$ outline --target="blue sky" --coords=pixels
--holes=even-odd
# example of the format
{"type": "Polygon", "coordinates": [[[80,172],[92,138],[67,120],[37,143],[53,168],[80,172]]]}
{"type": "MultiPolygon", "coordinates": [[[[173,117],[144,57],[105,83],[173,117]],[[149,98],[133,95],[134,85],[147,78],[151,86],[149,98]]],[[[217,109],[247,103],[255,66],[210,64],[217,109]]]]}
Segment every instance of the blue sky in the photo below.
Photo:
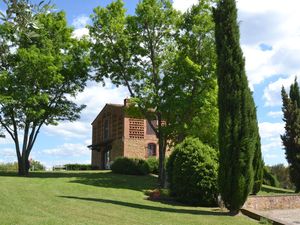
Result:
{"type": "MultiPolygon", "coordinates": [[[[282,86],[288,87],[300,71],[299,57],[300,53],[300,18],[298,11],[300,4],[299,0],[251,0],[239,0],[237,4],[239,11],[239,15],[241,38],[241,43],[246,61],[246,69],[250,86],[253,91],[257,108],[263,155],[266,164],[286,163],[284,152],[281,145],[280,135],[284,132],[284,125],[282,120],[280,90],[282,86]]],[[[121,103],[128,94],[125,88],[116,88],[108,82],[106,87],[93,83],[89,83],[85,91],[77,96],[75,101],[80,104],[86,104],[87,108],[81,113],[81,119],[73,123],[64,122],[56,126],[43,127],[31,155],[33,159],[40,161],[48,167],[69,163],[90,163],[91,152],[85,147],[91,143],[91,123],[95,117],[106,103],[121,103]]],[[[106,6],[111,0],[92,1],[74,0],[52,0],[58,9],[66,12],[68,23],[75,28],[74,35],[79,37],[89,31],[84,27],[89,21],[89,16],[97,5],[106,6]]],[[[13,143],[10,138],[0,139],[0,162],[8,162],[17,161],[13,143]]],[[[198,0],[174,0],[173,4],[176,9],[183,11],[198,0]]],[[[125,0],[125,6],[132,15],[138,0],[125,0]]],[[[0,10],[4,10],[4,6],[0,2],[0,10]]]]}

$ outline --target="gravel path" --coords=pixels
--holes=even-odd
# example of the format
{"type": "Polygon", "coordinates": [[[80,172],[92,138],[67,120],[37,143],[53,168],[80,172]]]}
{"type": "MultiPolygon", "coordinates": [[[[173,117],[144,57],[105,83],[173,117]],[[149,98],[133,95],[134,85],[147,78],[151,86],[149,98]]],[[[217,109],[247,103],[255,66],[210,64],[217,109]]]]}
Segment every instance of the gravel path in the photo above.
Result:
{"type": "Polygon", "coordinates": [[[287,209],[283,210],[274,210],[262,211],[258,212],[262,215],[263,215],[268,218],[269,217],[271,217],[275,219],[280,219],[278,220],[288,223],[286,224],[300,225],[300,209],[287,209]]]}

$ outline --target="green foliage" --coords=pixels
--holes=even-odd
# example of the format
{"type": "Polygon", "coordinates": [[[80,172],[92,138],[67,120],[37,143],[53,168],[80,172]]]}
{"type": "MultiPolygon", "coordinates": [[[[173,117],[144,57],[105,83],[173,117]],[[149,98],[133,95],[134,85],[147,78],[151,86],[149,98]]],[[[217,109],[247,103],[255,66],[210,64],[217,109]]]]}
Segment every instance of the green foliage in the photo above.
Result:
{"type": "Polygon", "coordinates": [[[235,0],[220,0],[214,13],[216,32],[217,66],[218,84],[219,90],[218,94],[219,116],[219,147],[220,151],[219,184],[220,192],[225,205],[232,213],[237,213],[244,203],[253,188],[254,180],[259,182],[261,171],[258,169],[261,162],[260,143],[256,115],[256,110],[252,94],[249,88],[245,70],[245,64],[241,47],[239,41],[239,27],[237,21],[237,10],[235,0]],[[259,157],[254,160],[254,156],[259,157]]]}
{"type": "Polygon", "coordinates": [[[263,171],[263,184],[275,187],[279,187],[280,185],[276,175],[272,173],[268,167],[264,166],[263,171]]]}
{"type": "Polygon", "coordinates": [[[295,187],[292,183],[290,179],[289,172],[289,168],[282,164],[276,164],[278,165],[268,166],[268,168],[271,172],[278,180],[281,188],[290,189],[295,189],[295,187]]]}
{"type": "Polygon", "coordinates": [[[145,175],[149,174],[150,170],[148,163],[144,160],[140,159],[136,159],[123,157],[122,157],[115,159],[115,160],[111,166],[111,168],[112,172],[120,174],[135,175],[145,175]]]}
{"type": "Polygon", "coordinates": [[[0,171],[18,171],[18,163],[16,162],[12,163],[0,163],[0,171]]]}
{"type": "Polygon", "coordinates": [[[153,128],[159,140],[159,171],[160,185],[164,186],[165,172],[164,168],[165,154],[168,140],[176,142],[188,135],[199,137],[213,146],[217,145],[216,135],[217,127],[216,86],[215,76],[214,27],[211,15],[211,0],[202,0],[184,15],[173,9],[170,0],[141,0],[136,7],[135,15],[127,15],[123,1],[117,0],[104,7],[97,7],[94,11],[90,33],[94,43],[91,52],[94,68],[97,68],[96,81],[102,81],[107,77],[116,85],[123,85],[127,87],[131,97],[135,102],[139,110],[148,121],[157,120],[158,126],[153,128]]]}
{"type": "Polygon", "coordinates": [[[30,163],[30,170],[33,171],[45,171],[46,169],[46,167],[40,162],[35,160],[31,160],[30,163]]]}
{"type": "Polygon", "coordinates": [[[72,29],[67,26],[67,21],[63,12],[49,12],[46,10],[39,10],[27,0],[21,0],[19,1],[7,1],[7,11],[11,13],[11,18],[0,23],[0,54],[0,124],[12,138],[14,140],[19,164],[20,166],[19,171],[20,175],[24,175],[28,173],[29,166],[28,158],[42,126],[51,124],[56,125],[59,121],[68,120],[73,121],[79,118],[80,112],[85,106],[76,104],[71,97],[75,97],[77,93],[83,90],[88,78],[89,57],[87,53],[88,43],[86,40],[77,40],[72,37],[72,29]],[[22,142],[18,137],[23,133],[22,142]]]}
{"type": "Polygon", "coordinates": [[[256,133],[257,137],[257,141],[255,145],[255,151],[253,160],[254,178],[253,186],[252,190],[252,194],[256,195],[260,190],[262,186],[263,182],[263,176],[264,170],[263,172],[264,163],[262,159],[261,146],[259,132],[257,129],[256,133]]]}
{"type": "Polygon", "coordinates": [[[174,168],[174,162],[176,158],[178,153],[181,150],[178,148],[174,148],[172,151],[172,152],[167,161],[166,165],[167,175],[167,179],[170,191],[171,190],[175,189],[174,188],[173,176],[174,172],[173,174],[174,168]]]}
{"type": "Polygon", "coordinates": [[[217,170],[218,172],[217,154],[216,150],[202,143],[199,139],[193,138],[186,138],[184,141],[176,146],[174,151],[171,155],[168,164],[168,173],[170,175],[170,190],[172,195],[176,197],[180,201],[194,205],[211,206],[216,205],[218,192],[217,185],[217,170]]]}
{"type": "Polygon", "coordinates": [[[299,143],[300,129],[300,104],[299,106],[300,99],[300,95],[298,83],[296,78],[294,84],[291,85],[290,90],[290,95],[288,95],[283,86],[281,91],[283,104],[282,109],[284,117],[283,121],[285,122],[285,133],[281,137],[284,146],[287,162],[288,160],[289,165],[290,181],[294,184],[296,188],[296,192],[300,192],[300,147],[299,143]]]}
{"type": "Polygon", "coordinates": [[[146,161],[149,166],[149,169],[150,173],[154,174],[158,174],[159,170],[159,160],[155,157],[149,157],[146,161]]]}
{"type": "Polygon", "coordinates": [[[92,170],[93,169],[91,165],[89,164],[65,164],[64,166],[66,170],[75,171],[90,170],[92,170]]]}

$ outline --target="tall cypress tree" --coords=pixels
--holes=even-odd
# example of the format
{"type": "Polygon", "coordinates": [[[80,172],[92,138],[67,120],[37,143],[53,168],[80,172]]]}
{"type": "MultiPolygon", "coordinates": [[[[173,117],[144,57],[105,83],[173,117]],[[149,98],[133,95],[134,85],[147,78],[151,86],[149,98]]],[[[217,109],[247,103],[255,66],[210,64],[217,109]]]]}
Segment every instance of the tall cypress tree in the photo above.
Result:
{"type": "MultiPolygon", "coordinates": [[[[261,156],[255,105],[248,83],[245,71],[245,63],[239,41],[239,27],[237,23],[237,12],[235,0],[220,0],[214,12],[214,17],[216,25],[217,70],[219,90],[218,98],[219,112],[219,140],[220,156],[219,179],[219,186],[221,195],[226,207],[233,214],[237,213],[246,200],[253,187],[256,163],[254,161],[254,154],[257,157],[261,156]]],[[[257,162],[262,163],[260,158],[257,162]]]]}
{"type": "Polygon", "coordinates": [[[300,97],[299,86],[296,78],[294,84],[291,84],[289,97],[285,90],[283,86],[282,91],[282,96],[283,106],[282,108],[284,116],[285,128],[285,133],[281,137],[284,147],[287,160],[289,164],[290,179],[294,184],[296,188],[296,193],[300,192],[300,97]]]}

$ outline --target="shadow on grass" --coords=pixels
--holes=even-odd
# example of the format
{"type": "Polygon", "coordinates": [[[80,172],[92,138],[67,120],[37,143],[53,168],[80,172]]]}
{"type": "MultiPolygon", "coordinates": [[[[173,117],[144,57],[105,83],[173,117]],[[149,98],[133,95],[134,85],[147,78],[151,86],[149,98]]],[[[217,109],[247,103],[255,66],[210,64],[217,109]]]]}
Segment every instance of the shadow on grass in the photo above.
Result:
{"type": "MultiPolygon", "coordinates": [[[[126,189],[141,191],[148,189],[154,189],[157,185],[157,178],[150,176],[141,176],[123,175],[115,174],[109,171],[91,171],[89,172],[34,172],[30,173],[28,177],[24,177],[25,179],[46,178],[44,179],[53,178],[57,179],[62,178],[71,178],[67,182],[94,186],[99,187],[109,188],[126,189]]],[[[18,176],[16,172],[0,172],[0,176],[12,177],[16,177],[18,176]]]]}
{"type": "Polygon", "coordinates": [[[169,208],[154,206],[140,204],[128,202],[124,202],[115,200],[104,199],[94,198],[90,198],[71,196],[57,196],[59,197],[69,199],[81,200],[86,201],[90,201],[94,202],[112,204],[127,207],[138,209],[142,209],[149,210],[164,212],[176,213],[191,214],[203,215],[212,216],[225,216],[229,214],[227,212],[209,211],[199,210],[187,209],[183,209],[169,208]]]}

